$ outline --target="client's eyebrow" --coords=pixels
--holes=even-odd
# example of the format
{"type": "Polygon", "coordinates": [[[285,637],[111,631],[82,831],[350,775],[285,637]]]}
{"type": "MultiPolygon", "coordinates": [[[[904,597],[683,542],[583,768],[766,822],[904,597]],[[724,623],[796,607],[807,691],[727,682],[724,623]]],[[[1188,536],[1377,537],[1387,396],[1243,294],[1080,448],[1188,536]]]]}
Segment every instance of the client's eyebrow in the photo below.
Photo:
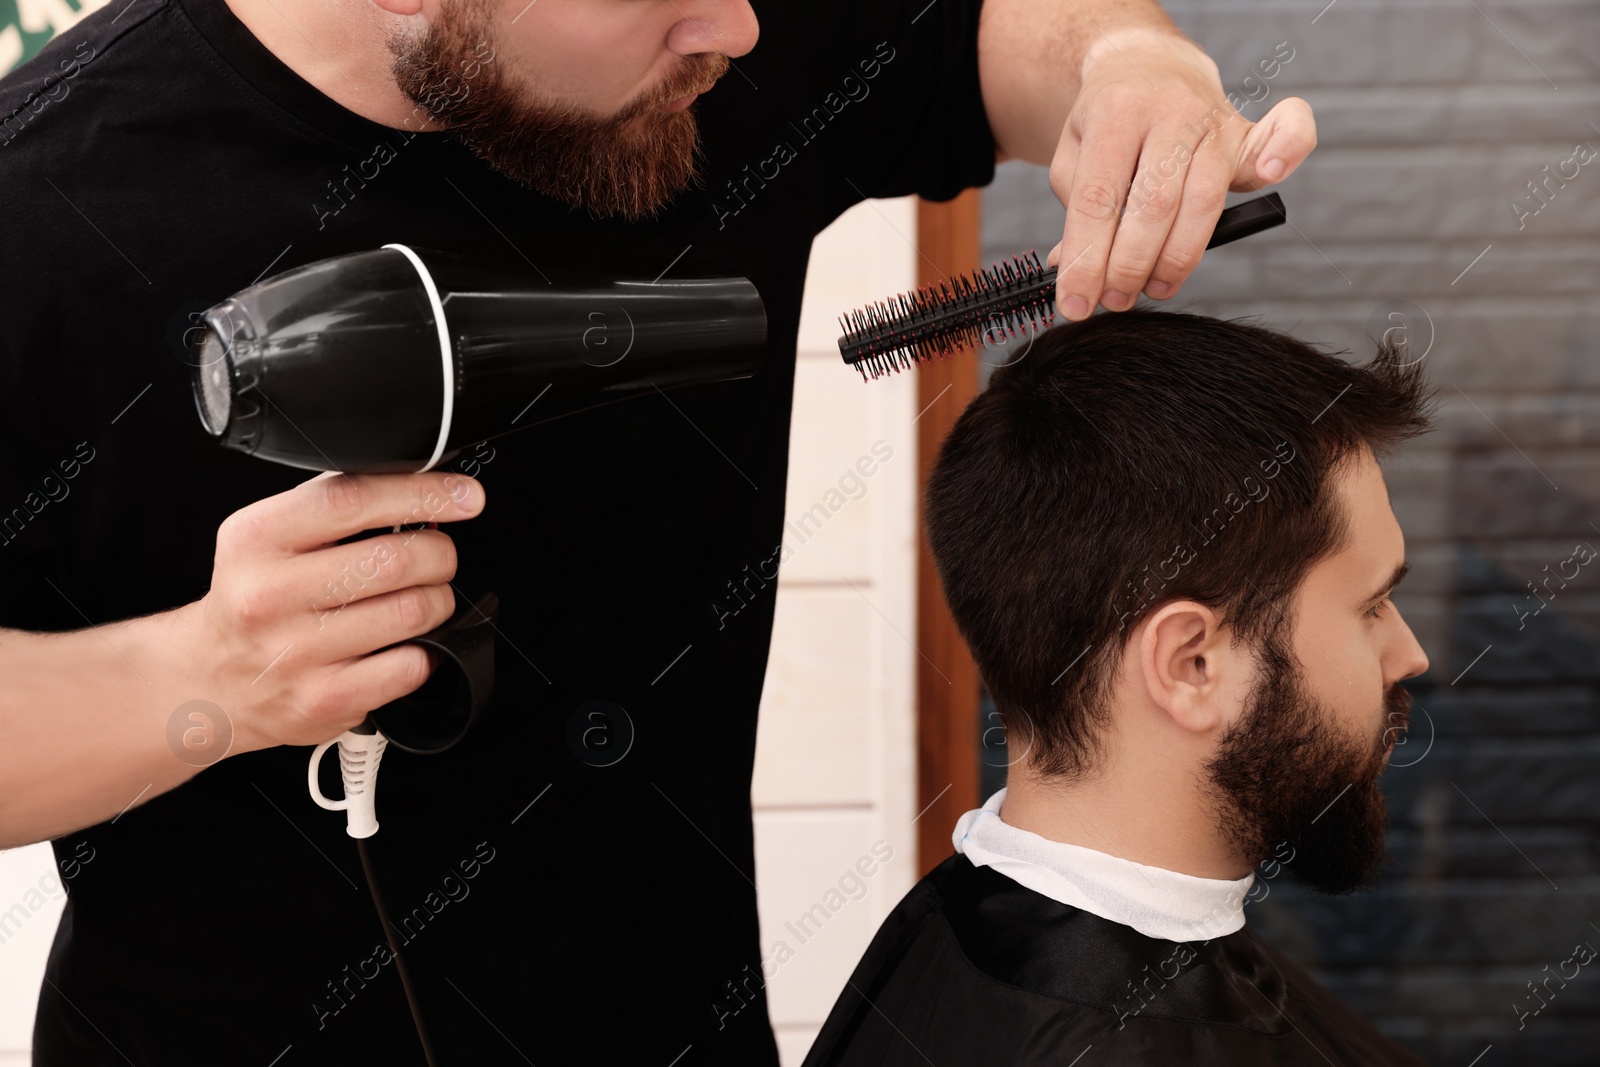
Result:
{"type": "Polygon", "coordinates": [[[1385,585],[1369,597],[1363,602],[1364,606],[1369,605],[1383,598],[1395,588],[1404,578],[1410,570],[1409,562],[1402,560],[1395,568],[1385,585]]]}

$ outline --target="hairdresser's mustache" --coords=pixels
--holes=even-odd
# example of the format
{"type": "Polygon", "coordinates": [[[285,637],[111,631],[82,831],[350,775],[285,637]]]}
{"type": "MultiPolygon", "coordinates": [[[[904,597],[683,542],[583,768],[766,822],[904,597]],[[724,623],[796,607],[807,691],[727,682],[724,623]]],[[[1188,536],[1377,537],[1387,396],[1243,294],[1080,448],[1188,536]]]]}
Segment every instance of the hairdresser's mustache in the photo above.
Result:
{"type": "Polygon", "coordinates": [[[642,113],[659,108],[670,102],[691,94],[702,94],[714,87],[731,66],[728,57],[717,52],[696,57],[671,75],[659,88],[636,101],[616,117],[617,123],[625,122],[642,113]]]}

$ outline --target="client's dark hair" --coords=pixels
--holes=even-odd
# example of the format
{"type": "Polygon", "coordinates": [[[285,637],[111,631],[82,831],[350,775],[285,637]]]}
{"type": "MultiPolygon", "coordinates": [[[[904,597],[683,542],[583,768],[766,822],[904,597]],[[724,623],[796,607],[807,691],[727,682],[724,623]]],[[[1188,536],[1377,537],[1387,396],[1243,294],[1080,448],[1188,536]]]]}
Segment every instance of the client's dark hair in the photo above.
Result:
{"type": "Polygon", "coordinates": [[[950,610],[1005,721],[1012,744],[1030,743],[1034,768],[1047,775],[1076,777],[1092,764],[1110,687],[1129,631],[1152,607],[1176,599],[1193,599],[1218,611],[1236,641],[1258,647],[1277,632],[1308,569],[1346,544],[1348,525],[1329,478],[1366,445],[1376,454],[1432,428],[1432,393],[1426,393],[1421,367],[1387,346],[1361,367],[1282,334],[1245,323],[1186,314],[1135,309],[1062,325],[1039,334],[1026,354],[999,368],[957,421],[940,451],[926,489],[926,533],[950,610]]]}

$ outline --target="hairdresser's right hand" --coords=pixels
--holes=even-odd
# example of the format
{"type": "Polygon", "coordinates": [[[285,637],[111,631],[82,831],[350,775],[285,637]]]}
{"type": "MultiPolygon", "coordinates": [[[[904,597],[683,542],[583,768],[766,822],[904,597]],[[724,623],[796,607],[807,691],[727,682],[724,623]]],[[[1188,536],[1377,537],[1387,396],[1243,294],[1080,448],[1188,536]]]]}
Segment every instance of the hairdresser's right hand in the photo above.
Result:
{"type": "Polygon", "coordinates": [[[218,529],[211,589],[204,598],[180,610],[184,633],[192,638],[191,676],[202,695],[224,709],[234,725],[233,753],[279,745],[308,745],[327,740],[360,723],[367,713],[419,688],[431,673],[431,655],[420,646],[405,645],[372,655],[376,650],[427,633],[452,617],[457,556],[450,537],[435,528],[389,532],[398,523],[448,523],[480,514],[486,497],[480,482],[455,473],[348,475],[329,472],[232,513],[218,529]],[[377,528],[387,532],[339,545],[344,537],[377,528]]]}

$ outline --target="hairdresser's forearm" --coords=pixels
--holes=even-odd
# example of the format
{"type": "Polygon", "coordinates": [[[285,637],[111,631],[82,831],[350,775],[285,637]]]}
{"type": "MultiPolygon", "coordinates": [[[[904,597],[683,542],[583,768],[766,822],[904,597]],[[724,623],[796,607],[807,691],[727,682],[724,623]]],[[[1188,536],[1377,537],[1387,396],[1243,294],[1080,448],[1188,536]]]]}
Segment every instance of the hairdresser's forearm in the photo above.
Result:
{"type": "Polygon", "coordinates": [[[1110,51],[1115,56],[1118,42],[1127,35],[1165,37],[1193,48],[1155,0],[984,0],[979,33],[980,78],[986,110],[1000,155],[1047,166],[1054,159],[1069,112],[1080,91],[1085,57],[1110,51]]]}
{"type": "Polygon", "coordinates": [[[193,776],[201,768],[179,758],[168,743],[168,723],[176,709],[196,695],[181,680],[179,641],[171,612],[75,632],[50,634],[0,629],[0,849],[44,840],[115,817],[136,802],[142,804],[193,776]]]}

